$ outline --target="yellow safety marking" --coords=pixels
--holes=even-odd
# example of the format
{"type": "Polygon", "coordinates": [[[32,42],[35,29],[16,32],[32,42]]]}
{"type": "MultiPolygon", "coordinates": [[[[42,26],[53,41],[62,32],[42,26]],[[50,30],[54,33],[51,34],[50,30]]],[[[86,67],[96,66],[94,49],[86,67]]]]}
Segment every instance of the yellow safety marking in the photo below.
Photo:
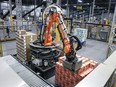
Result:
{"type": "Polygon", "coordinates": [[[11,31],[14,32],[14,27],[13,22],[13,18],[14,17],[10,16],[10,21],[11,31]]]}
{"type": "Polygon", "coordinates": [[[3,55],[2,50],[2,43],[0,41],[0,57],[4,56],[3,55]]]}
{"type": "Polygon", "coordinates": [[[113,87],[116,87],[116,80],[115,82],[113,87]]]}

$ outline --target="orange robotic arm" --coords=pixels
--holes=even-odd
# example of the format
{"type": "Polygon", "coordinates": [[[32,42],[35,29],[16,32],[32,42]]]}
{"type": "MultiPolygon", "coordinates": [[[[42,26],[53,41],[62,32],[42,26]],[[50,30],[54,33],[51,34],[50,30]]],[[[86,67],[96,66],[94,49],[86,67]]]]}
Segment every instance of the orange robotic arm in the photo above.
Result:
{"type": "Polygon", "coordinates": [[[52,32],[50,30],[53,24],[53,23],[57,23],[58,25],[58,27],[60,34],[61,35],[64,47],[64,51],[67,55],[70,51],[70,44],[68,39],[67,38],[67,33],[63,30],[66,30],[62,28],[65,28],[64,21],[63,23],[62,18],[60,14],[56,12],[51,12],[50,17],[49,15],[49,20],[45,27],[46,31],[45,29],[44,38],[44,46],[48,46],[52,45],[52,35],[51,37],[52,32]]]}
{"type": "Polygon", "coordinates": [[[65,62],[64,60],[63,62],[63,66],[68,69],[72,71],[76,71],[77,70],[81,67],[82,63],[82,61],[78,60],[78,58],[76,56],[76,52],[73,46],[73,40],[75,39],[78,43],[76,50],[82,49],[80,48],[82,47],[80,42],[78,38],[74,36],[71,36],[68,32],[63,20],[61,13],[61,9],[57,6],[55,5],[51,5],[49,6],[45,9],[45,10],[43,14],[43,27],[42,29],[43,33],[41,39],[42,45],[46,47],[52,46],[52,30],[51,32],[52,26],[55,23],[59,24],[58,25],[58,30],[62,39],[63,45],[63,50],[65,54],[66,58],[65,62]]]}
{"type": "MultiPolygon", "coordinates": [[[[45,10],[43,14],[43,20],[44,18],[43,22],[43,26],[44,25],[42,29],[43,31],[44,29],[42,36],[43,34],[42,39],[42,45],[47,46],[52,46],[52,38],[51,34],[52,36],[51,28],[52,30],[52,25],[55,23],[59,24],[58,25],[58,30],[62,39],[63,45],[63,50],[66,55],[66,58],[70,60],[73,60],[75,58],[76,54],[76,53],[72,45],[73,45],[72,40],[73,37],[75,40],[75,36],[72,36],[70,37],[66,27],[63,20],[61,13],[61,9],[57,6],[55,5],[51,5],[49,6],[45,9],[45,10]]],[[[76,40],[78,43],[77,49],[75,50],[79,50],[81,47],[80,41],[79,41],[77,37],[76,40]]]]}

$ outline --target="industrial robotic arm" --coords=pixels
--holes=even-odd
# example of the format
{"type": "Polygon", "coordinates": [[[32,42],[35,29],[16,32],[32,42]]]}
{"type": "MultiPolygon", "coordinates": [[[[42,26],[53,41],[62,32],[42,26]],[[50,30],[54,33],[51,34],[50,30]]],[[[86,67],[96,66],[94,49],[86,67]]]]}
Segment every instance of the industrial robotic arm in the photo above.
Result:
{"type": "MultiPolygon", "coordinates": [[[[73,46],[73,42],[75,42],[72,40],[76,40],[77,44],[77,46],[76,50],[78,50],[82,48],[81,44],[79,40],[76,36],[71,36],[68,32],[63,20],[61,12],[61,8],[59,6],[55,5],[51,5],[49,6],[45,9],[45,10],[43,14],[43,25],[44,23],[43,28],[44,32],[42,37],[43,45],[46,46],[51,46],[52,44],[52,35],[51,37],[52,33],[51,31],[52,29],[52,25],[55,23],[59,24],[58,25],[58,30],[60,34],[63,44],[63,50],[65,54],[66,58],[66,61],[69,63],[75,64],[79,63],[80,66],[81,64],[81,60],[80,62],[76,56],[76,52],[73,46]]],[[[68,65],[67,69],[69,67],[68,65]]],[[[73,67],[75,67],[74,65],[73,67]]],[[[67,64],[66,65],[67,67],[67,64]]]]}

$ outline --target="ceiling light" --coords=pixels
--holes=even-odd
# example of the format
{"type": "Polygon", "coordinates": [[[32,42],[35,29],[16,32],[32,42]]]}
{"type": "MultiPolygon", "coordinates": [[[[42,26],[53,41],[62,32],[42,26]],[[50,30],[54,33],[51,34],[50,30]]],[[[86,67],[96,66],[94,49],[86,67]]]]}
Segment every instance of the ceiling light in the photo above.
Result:
{"type": "Polygon", "coordinates": [[[82,2],[82,0],[78,0],[78,2],[82,2]]]}

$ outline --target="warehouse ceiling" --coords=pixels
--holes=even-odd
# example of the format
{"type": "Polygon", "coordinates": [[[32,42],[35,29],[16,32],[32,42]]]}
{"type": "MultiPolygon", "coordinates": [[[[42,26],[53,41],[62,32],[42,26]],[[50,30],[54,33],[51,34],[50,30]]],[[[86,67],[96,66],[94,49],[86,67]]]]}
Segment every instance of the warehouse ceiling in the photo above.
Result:
{"type": "MultiPolygon", "coordinates": [[[[71,4],[80,4],[78,3],[82,4],[85,3],[87,3],[92,4],[93,0],[73,0],[68,0],[68,3],[71,4]],[[80,2],[81,1],[83,1],[81,3],[80,2]]],[[[36,1],[36,5],[37,4],[43,3],[41,2],[46,0],[23,0],[22,0],[22,4],[25,5],[34,5],[35,1],[36,1]]],[[[95,0],[95,4],[102,7],[108,7],[109,2],[110,0],[95,0]]],[[[67,2],[67,0],[61,0],[62,5],[65,5],[67,2]]],[[[111,6],[115,4],[116,2],[116,0],[111,0],[112,3],[110,4],[113,4],[110,6],[112,7],[114,6],[111,6]]],[[[0,2],[8,1],[10,0],[0,0],[0,2]]],[[[15,0],[11,0],[13,4],[14,2],[15,4],[15,0]]],[[[58,0],[53,0],[53,2],[56,2],[58,0]]]]}
{"type": "MultiPolygon", "coordinates": [[[[83,14],[87,14],[88,16],[90,9],[90,5],[92,8],[93,4],[92,5],[93,1],[94,0],[61,0],[61,7],[66,9],[67,5],[67,2],[70,10],[70,14],[74,14],[74,13],[79,15],[83,14]]],[[[95,0],[95,9],[94,13],[100,13],[101,15],[102,11],[107,12],[108,11],[109,3],[110,0],[95,0]]],[[[44,5],[46,4],[42,2],[47,0],[22,0],[22,4],[26,6],[35,5],[36,3],[37,6],[41,6],[43,3],[44,5]]],[[[111,0],[111,4],[110,11],[112,14],[114,12],[114,8],[116,3],[116,0],[111,0]]],[[[7,2],[7,4],[9,0],[0,0],[1,4],[3,2],[7,2]]],[[[15,5],[15,0],[11,0],[13,5],[14,3],[15,5]]],[[[58,0],[53,0],[53,4],[54,3],[58,0]]]]}
{"type": "MultiPolygon", "coordinates": [[[[83,11],[84,10],[89,8],[86,8],[92,6],[93,0],[69,0],[70,7],[74,9],[72,10],[76,9],[74,10],[78,10],[73,7],[76,6],[74,7],[78,6],[82,6],[83,7],[83,11]],[[83,2],[78,2],[81,1],[83,2]]],[[[101,10],[105,9],[104,10],[106,9],[107,10],[109,6],[109,2],[110,0],[95,0],[95,9],[98,10],[96,9],[101,10]]],[[[114,12],[115,3],[116,5],[116,0],[111,0],[111,4],[110,10],[112,11],[113,10],[114,12]]],[[[62,4],[65,8],[66,6],[67,0],[62,0],[62,4]]]]}
{"type": "MultiPolygon", "coordinates": [[[[74,5],[79,6],[77,5],[81,5],[83,8],[84,10],[88,5],[91,6],[89,5],[93,6],[92,5],[93,0],[66,0],[61,0],[61,4],[63,8],[65,8],[67,3],[67,1],[68,1],[68,5],[69,3],[71,9],[76,10],[78,9],[75,9],[74,5]]],[[[110,0],[95,0],[95,6],[97,7],[103,7],[103,9],[106,9],[107,11],[109,3],[110,0]]],[[[43,3],[41,2],[46,0],[22,0],[22,4],[24,5],[28,5],[26,6],[30,5],[34,5],[36,2],[37,5],[43,3]]],[[[111,0],[111,10],[114,10],[114,7],[116,3],[116,0],[111,0]]],[[[7,1],[9,0],[0,0],[0,2],[7,1]]],[[[11,0],[13,4],[14,2],[15,4],[15,0],[11,0]]],[[[53,2],[56,2],[58,0],[53,0],[53,2]]],[[[88,9],[88,8],[87,7],[87,9],[88,9]]],[[[100,9],[101,9],[102,8],[100,8],[100,9]]]]}

